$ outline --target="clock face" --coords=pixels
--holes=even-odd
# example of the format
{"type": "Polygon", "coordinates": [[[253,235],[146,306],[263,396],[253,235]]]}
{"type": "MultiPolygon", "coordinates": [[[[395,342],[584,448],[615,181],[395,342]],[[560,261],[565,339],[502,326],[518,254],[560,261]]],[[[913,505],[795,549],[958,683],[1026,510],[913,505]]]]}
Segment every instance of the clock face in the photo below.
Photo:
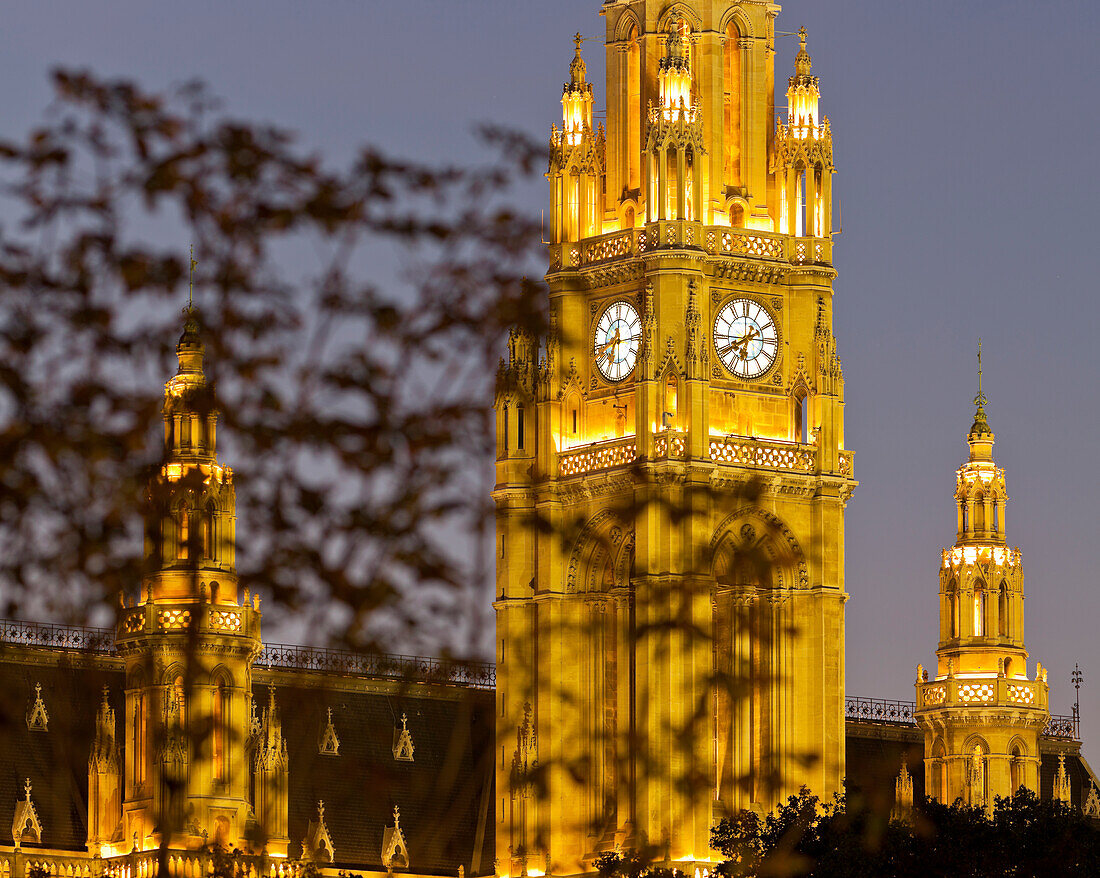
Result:
{"type": "Polygon", "coordinates": [[[770,314],[763,306],[752,300],[743,298],[732,300],[723,306],[716,317],[714,328],[714,341],[718,356],[729,371],[740,378],[749,379],[759,377],[769,370],[776,360],[778,349],[778,331],[770,314]]]}
{"type": "Polygon", "coordinates": [[[636,362],[641,342],[641,320],[636,310],[629,302],[619,301],[609,306],[600,317],[594,336],[594,356],[597,367],[602,375],[610,381],[619,381],[630,374],[636,362]]]}

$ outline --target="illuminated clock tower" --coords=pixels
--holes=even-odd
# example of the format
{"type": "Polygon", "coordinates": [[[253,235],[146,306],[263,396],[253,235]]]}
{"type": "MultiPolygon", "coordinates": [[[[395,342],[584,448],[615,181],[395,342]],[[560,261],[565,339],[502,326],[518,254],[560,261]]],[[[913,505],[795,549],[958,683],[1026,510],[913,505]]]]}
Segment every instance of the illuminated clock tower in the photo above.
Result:
{"type": "Polygon", "coordinates": [[[776,121],[773,74],[776,5],[755,0],[605,0],[607,129],[596,125],[579,35],[550,144],[549,341],[514,333],[500,371],[497,396],[497,872],[502,875],[577,874],[605,850],[654,845],[659,857],[708,868],[710,827],[740,807],[766,811],[804,784],[824,798],[841,789],[844,772],[844,508],[856,484],[843,430],[843,377],[832,328],[832,143],[803,31],[782,117],[776,121]]]}
{"type": "Polygon", "coordinates": [[[968,434],[969,458],[956,474],[957,540],[953,548],[943,550],[940,572],[940,638],[935,676],[918,667],[916,719],[925,736],[926,792],[947,805],[960,798],[968,805],[991,808],[996,796],[1009,797],[1023,786],[1038,794],[1040,759],[1037,739],[1049,720],[1047,673],[1037,664],[1034,679],[1029,679],[1024,634],[1024,579],[1020,549],[1007,546],[1005,535],[1006,488],[1004,470],[996,466],[992,452],[995,437],[987,421],[982,390],[979,347],[979,384],[974,422],[968,434]]]}

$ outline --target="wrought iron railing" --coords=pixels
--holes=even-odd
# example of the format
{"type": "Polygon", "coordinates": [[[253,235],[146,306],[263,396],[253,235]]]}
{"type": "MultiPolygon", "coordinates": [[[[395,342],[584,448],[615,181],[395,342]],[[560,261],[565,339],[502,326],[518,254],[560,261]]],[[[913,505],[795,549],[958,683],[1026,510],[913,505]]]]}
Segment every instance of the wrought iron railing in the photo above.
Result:
{"type": "MultiPolygon", "coordinates": [[[[404,680],[412,682],[437,683],[487,689],[495,687],[495,664],[488,662],[447,660],[433,657],[359,652],[284,644],[266,643],[255,663],[257,667],[297,669],[404,680]]],[[[37,647],[83,651],[101,655],[116,655],[114,629],[11,620],[0,620],[0,647],[7,645],[37,647]]]]}
{"type": "Polygon", "coordinates": [[[1044,736],[1073,740],[1080,740],[1079,719],[1073,716],[1059,715],[1052,715],[1042,733],[1044,736]]]}
{"type": "Polygon", "coordinates": [[[82,626],[70,626],[13,620],[0,620],[0,644],[81,650],[99,654],[114,654],[115,633],[113,629],[82,626]]]}
{"type": "Polygon", "coordinates": [[[845,719],[890,723],[915,724],[914,712],[915,708],[915,702],[897,701],[873,698],[854,697],[848,696],[845,702],[845,719]]]}
{"type": "Polygon", "coordinates": [[[259,667],[298,669],[386,678],[416,682],[431,682],[490,689],[494,687],[496,679],[495,665],[490,662],[448,660],[430,657],[374,653],[362,653],[353,651],[267,643],[254,664],[259,667]]]}
{"type": "MultiPolygon", "coordinates": [[[[916,703],[911,701],[899,701],[848,696],[845,701],[845,718],[853,720],[909,725],[915,725],[916,721],[915,715],[916,703]]],[[[1080,722],[1075,716],[1051,715],[1041,734],[1050,737],[1076,741],[1080,741],[1080,722]]]]}

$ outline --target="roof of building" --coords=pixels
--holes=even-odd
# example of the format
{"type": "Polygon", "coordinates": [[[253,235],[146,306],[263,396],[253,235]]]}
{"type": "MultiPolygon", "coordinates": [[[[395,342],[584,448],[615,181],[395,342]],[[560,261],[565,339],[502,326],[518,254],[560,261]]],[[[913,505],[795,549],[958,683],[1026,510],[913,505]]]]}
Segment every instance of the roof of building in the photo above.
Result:
{"type": "MultiPolygon", "coordinates": [[[[333,843],[334,865],[381,868],[384,831],[394,823],[393,806],[400,807],[400,824],[407,843],[410,873],[454,875],[460,864],[470,876],[493,871],[492,754],[493,691],[485,688],[357,677],[330,672],[255,668],[253,693],[258,705],[265,705],[273,687],[288,750],[290,854],[298,856],[310,822],[317,819],[319,799],[325,801],[324,820],[333,843]],[[330,707],[339,745],[337,755],[322,755],[319,747],[330,707]],[[393,752],[404,714],[413,746],[413,760],[398,760],[393,752]]],[[[0,844],[11,844],[8,835],[28,777],[42,828],[42,848],[84,851],[87,832],[88,758],[104,684],[108,687],[121,741],[123,717],[123,673],[120,661],[112,656],[56,647],[0,646],[0,844]],[[36,698],[38,684],[49,721],[45,730],[31,730],[27,720],[36,698]]]]}

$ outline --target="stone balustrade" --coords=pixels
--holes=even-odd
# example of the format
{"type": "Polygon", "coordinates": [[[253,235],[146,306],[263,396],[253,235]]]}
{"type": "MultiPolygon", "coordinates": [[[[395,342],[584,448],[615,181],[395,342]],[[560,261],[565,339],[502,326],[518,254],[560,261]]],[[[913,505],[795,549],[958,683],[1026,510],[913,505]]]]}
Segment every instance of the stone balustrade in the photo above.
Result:
{"type": "Polygon", "coordinates": [[[559,475],[568,477],[611,468],[626,466],[632,463],[637,457],[637,444],[634,436],[595,442],[559,453],[559,475]]]}
{"type": "MultiPolygon", "coordinates": [[[[720,465],[733,465],[768,470],[813,474],[817,467],[817,445],[805,444],[738,436],[710,437],[708,448],[710,459],[720,465]]],[[[569,477],[629,466],[635,462],[638,454],[635,436],[600,441],[568,449],[558,454],[558,476],[569,477]]],[[[659,459],[682,459],[686,452],[686,435],[671,431],[658,431],[654,436],[654,458],[659,459]]],[[[838,474],[849,478],[853,476],[854,454],[850,451],[840,451],[838,474]]]]}
{"type": "Polygon", "coordinates": [[[917,709],[924,709],[946,706],[971,705],[975,706],[1005,704],[1046,710],[1048,694],[1046,686],[1038,682],[1024,679],[997,677],[950,677],[945,679],[927,682],[917,686],[917,709]]]}
{"type": "Polygon", "coordinates": [[[232,604],[196,604],[187,602],[176,605],[147,603],[141,606],[124,609],[120,612],[117,631],[118,639],[124,640],[139,634],[187,632],[197,623],[199,632],[213,634],[217,633],[250,635],[259,636],[260,612],[248,603],[239,606],[232,604]]]}
{"type": "Polygon", "coordinates": [[[551,271],[576,269],[607,264],[636,257],[658,249],[698,249],[713,257],[725,256],[765,260],[792,265],[832,265],[832,238],[795,238],[769,232],[720,226],[707,226],[690,220],[660,220],[639,228],[615,231],[578,241],[549,245],[551,271]]]}

